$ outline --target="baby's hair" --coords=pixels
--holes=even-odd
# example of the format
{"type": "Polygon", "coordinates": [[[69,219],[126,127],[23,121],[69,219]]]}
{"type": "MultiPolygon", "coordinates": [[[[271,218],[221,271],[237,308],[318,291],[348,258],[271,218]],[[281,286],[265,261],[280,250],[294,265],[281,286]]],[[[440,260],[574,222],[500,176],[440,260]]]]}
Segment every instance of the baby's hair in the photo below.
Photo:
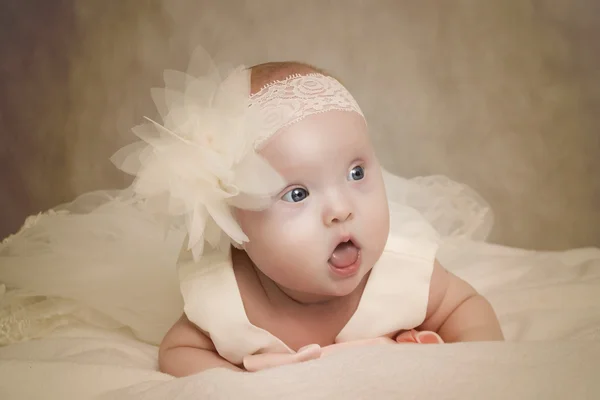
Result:
{"type": "Polygon", "coordinates": [[[327,76],[333,76],[322,69],[314,66],[307,63],[291,61],[286,61],[284,62],[271,62],[259,64],[251,67],[251,93],[254,94],[261,90],[265,86],[275,81],[282,80],[292,75],[305,75],[313,73],[318,73],[327,76]]]}

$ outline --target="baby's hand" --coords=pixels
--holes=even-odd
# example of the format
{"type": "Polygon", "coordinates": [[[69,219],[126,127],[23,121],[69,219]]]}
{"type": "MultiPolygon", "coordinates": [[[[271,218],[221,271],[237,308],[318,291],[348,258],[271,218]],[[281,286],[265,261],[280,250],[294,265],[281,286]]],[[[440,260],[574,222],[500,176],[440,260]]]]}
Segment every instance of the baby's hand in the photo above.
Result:
{"type": "Polygon", "coordinates": [[[249,372],[255,372],[270,368],[312,360],[320,358],[322,351],[321,347],[317,344],[311,344],[300,349],[295,353],[267,353],[244,356],[243,361],[244,368],[249,372]]]}
{"type": "Polygon", "coordinates": [[[437,333],[429,331],[424,331],[418,332],[413,330],[402,333],[396,336],[395,340],[388,337],[381,337],[369,339],[348,342],[338,343],[328,346],[322,348],[322,356],[328,356],[333,353],[353,347],[387,344],[396,344],[398,343],[403,344],[407,343],[422,344],[439,344],[444,343],[440,336],[437,333]]]}
{"type": "Polygon", "coordinates": [[[444,342],[440,336],[436,333],[431,331],[424,331],[418,332],[415,330],[412,330],[403,332],[396,337],[396,343],[404,343],[427,344],[443,344],[444,342]]]}
{"type": "Polygon", "coordinates": [[[244,357],[243,362],[244,368],[249,372],[254,372],[270,368],[302,362],[317,359],[323,356],[328,356],[333,353],[353,347],[378,345],[385,344],[409,343],[420,344],[440,344],[444,343],[440,336],[436,333],[431,331],[421,331],[412,330],[403,332],[396,337],[395,340],[388,337],[382,337],[348,342],[338,343],[321,348],[318,344],[312,344],[299,349],[297,353],[268,353],[251,355],[244,357]]]}

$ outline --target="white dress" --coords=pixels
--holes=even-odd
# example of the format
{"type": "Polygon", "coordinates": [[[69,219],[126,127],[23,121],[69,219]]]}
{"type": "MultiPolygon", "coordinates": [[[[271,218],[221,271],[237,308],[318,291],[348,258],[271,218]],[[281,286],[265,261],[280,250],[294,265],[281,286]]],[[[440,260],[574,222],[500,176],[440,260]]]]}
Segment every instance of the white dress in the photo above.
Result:
{"type": "MultiPolygon", "coordinates": [[[[352,317],[336,338],[336,343],[378,337],[416,327],[422,323],[426,315],[431,275],[438,246],[438,234],[415,209],[393,203],[390,208],[390,232],[383,254],[373,267],[357,309],[352,317]]],[[[287,345],[267,331],[253,325],[246,315],[236,280],[230,254],[216,252],[205,256],[198,262],[190,261],[180,265],[181,290],[184,298],[186,317],[209,335],[220,355],[234,364],[240,364],[246,355],[271,352],[288,353],[294,352],[287,345]],[[214,307],[218,303],[218,312],[214,307]]]]}
{"type": "MultiPolygon", "coordinates": [[[[110,329],[128,329],[140,340],[157,345],[184,309],[189,318],[210,334],[220,353],[234,363],[244,355],[262,351],[289,350],[282,342],[265,331],[250,324],[245,314],[229,258],[207,254],[198,265],[176,265],[185,234],[183,230],[165,227],[164,221],[156,220],[128,190],[89,192],[71,203],[27,219],[21,231],[0,243],[0,345],[42,336],[61,325],[83,323],[110,329]]],[[[424,319],[430,277],[438,241],[448,236],[484,239],[491,227],[492,215],[488,205],[469,187],[439,176],[407,180],[384,172],[392,219],[390,236],[384,254],[374,269],[356,313],[338,336],[338,342],[376,336],[418,325],[424,319]]]]}

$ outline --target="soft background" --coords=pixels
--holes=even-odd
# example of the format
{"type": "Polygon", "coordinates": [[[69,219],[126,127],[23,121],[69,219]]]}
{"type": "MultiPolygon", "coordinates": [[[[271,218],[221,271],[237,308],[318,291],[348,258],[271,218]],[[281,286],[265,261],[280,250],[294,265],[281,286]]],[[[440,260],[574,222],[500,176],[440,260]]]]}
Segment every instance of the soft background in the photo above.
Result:
{"type": "Polygon", "coordinates": [[[116,149],[134,139],[127,129],[154,113],[148,88],[160,85],[163,68],[185,68],[190,50],[198,43],[206,47],[217,59],[248,64],[277,60],[308,61],[332,72],[350,88],[367,115],[383,164],[392,171],[407,176],[442,174],[471,185],[493,205],[497,221],[491,240],[507,245],[539,249],[559,249],[600,244],[600,36],[600,2],[593,0],[512,0],[500,1],[320,0],[200,1],[4,0],[0,6],[0,238],[16,230],[27,215],[69,200],[84,191],[125,186],[129,180],[113,168],[108,159],[116,149]]]}

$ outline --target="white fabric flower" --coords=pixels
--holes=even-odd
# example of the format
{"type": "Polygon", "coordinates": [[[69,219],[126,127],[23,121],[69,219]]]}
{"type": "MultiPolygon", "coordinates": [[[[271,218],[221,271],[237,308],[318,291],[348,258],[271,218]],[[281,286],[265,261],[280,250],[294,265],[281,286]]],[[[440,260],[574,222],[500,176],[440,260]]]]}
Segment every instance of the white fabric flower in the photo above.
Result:
{"type": "Polygon", "coordinates": [[[273,195],[283,188],[284,181],[268,163],[254,151],[254,141],[260,136],[262,124],[250,106],[250,71],[242,66],[233,70],[224,80],[205,53],[196,53],[189,71],[208,67],[208,73],[202,77],[171,71],[165,73],[166,88],[153,90],[153,98],[163,120],[162,125],[152,121],[133,130],[142,140],[117,151],[112,160],[123,171],[136,176],[132,189],[140,196],[146,199],[154,212],[172,217],[184,217],[189,235],[189,245],[195,259],[201,256],[205,241],[215,248],[229,245],[231,241],[240,245],[248,240],[232,214],[231,207],[257,210],[269,207],[273,195]]]}

